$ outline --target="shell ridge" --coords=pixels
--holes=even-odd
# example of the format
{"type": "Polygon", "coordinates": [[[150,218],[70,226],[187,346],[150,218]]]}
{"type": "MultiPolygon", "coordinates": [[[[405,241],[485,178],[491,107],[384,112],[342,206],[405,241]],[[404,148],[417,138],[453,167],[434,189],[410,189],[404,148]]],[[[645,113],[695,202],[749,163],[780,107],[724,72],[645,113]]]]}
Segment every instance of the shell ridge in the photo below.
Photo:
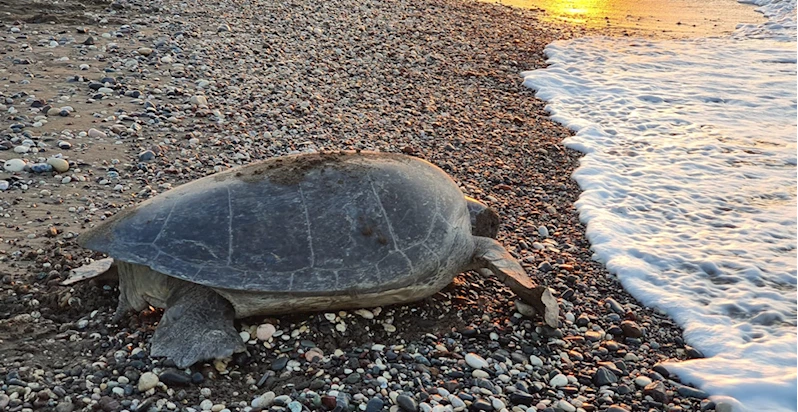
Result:
{"type": "Polygon", "coordinates": [[[171,217],[173,212],[176,207],[178,202],[172,202],[172,204],[170,208],[170,210],[159,232],[156,236],[151,243],[152,246],[159,250],[161,248],[157,246],[156,243],[160,238],[164,231],[171,217]]]}
{"type": "Polygon", "coordinates": [[[228,247],[227,266],[230,267],[232,263],[232,257],[234,249],[233,247],[234,243],[233,224],[233,214],[232,197],[231,192],[229,187],[226,187],[226,190],[228,199],[228,247]]]}
{"type": "Polygon", "coordinates": [[[315,253],[313,245],[313,240],[311,228],[311,223],[307,205],[304,192],[300,183],[298,186],[300,197],[300,202],[302,206],[306,222],[307,238],[309,246],[310,258],[310,263],[309,268],[315,268],[315,253]]]}
{"type": "Polygon", "coordinates": [[[385,220],[391,239],[393,246],[393,250],[397,251],[399,250],[396,242],[396,238],[391,221],[390,221],[381,199],[379,195],[376,190],[373,180],[370,173],[367,175],[371,189],[377,201],[377,205],[378,205],[382,215],[385,220]]]}

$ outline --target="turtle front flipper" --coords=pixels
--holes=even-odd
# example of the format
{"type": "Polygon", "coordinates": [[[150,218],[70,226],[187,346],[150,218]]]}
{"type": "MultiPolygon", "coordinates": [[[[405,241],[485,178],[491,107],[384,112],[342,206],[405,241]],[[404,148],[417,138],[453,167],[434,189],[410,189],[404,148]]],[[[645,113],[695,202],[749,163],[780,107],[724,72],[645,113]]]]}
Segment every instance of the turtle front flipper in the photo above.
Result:
{"type": "Polygon", "coordinates": [[[235,311],[231,303],[208,287],[180,281],[176,281],[167,300],[167,307],[152,339],[151,355],[162,356],[174,361],[179,368],[186,368],[200,361],[229,357],[234,353],[245,350],[243,343],[234,326],[235,311]]]}
{"type": "Polygon", "coordinates": [[[491,238],[475,236],[476,250],[473,262],[476,268],[487,268],[497,276],[504,283],[524,302],[534,307],[537,312],[542,315],[546,324],[554,328],[558,325],[559,308],[556,299],[552,294],[549,288],[539,285],[535,285],[521,266],[499,242],[491,238]]]}

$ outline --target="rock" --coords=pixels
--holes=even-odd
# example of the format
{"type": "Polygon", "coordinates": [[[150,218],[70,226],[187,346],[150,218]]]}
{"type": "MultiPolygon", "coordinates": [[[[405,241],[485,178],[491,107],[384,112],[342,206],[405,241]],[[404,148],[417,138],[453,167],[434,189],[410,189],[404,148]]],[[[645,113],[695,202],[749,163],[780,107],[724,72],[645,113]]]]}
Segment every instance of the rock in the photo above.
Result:
{"type": "Polygon", "coordinates": [[[206,97],[202,95],[195,95],[190,98],[190,102],[191,104],[200,108],[207,108],[208,106],[208,102],[206,97]]]}
{"type": "Polygon", "coordinates": [[[360,316],[365,319],[369,320],[374,319],[374,313],[371,311],[367,309],[359,309],[354,312],[354,313],[360,316]]]}
{"type": "Polygon", "coordinates": [[[5,171],[12,172],[20,172],[24,170],[26,163],[23,159],[10,159],[5,162],[3,167],[5,171]]]}
{"type": "Polygon", "coordinates": [[[63,150],[68,150],[72,148],[72,144],[66,141],[58,141],[57,144],[58,147],[63,150]]]}
{"type": "Polygon", "coordinates": [[[148,56],[153,53],[153,49],[148,47],[142,47],[137,50],[137,52],[138,54],[144,56],[148,56]]]}
{"type": "Polygon", "coordinates": [[[58,172],[61,173],[65,172],[69,170],[69,164],[65,159],[59,158],[51,158],[47,160],[47,164],[51,165],[53,169],[54,169],[58,172]]]}
{"type": "Polygon", "coordinates": [[[365,412],[378,412],[383,410],[384,404],[383,400],[375,397],[369,400],[366,406],[365,412]]]}
{"type": "Polygon", "coordinates": [[[15,153],[22,154],[27,153],[30,151],[30,147],[25,145],[18,145],[20,146],[15,146],[13,150],[15,153]]]}
{"type": "Polygon", "coordinates": [[[191,384],[191,377],[181,372],[173,370],[166,370],[159,375],[159,381],[162,382],[168,386],[185,386],[191,384]]]}
{"type": "Polygon", "coordinates": [[[263,394],[256,398],[252,401],[251,406],[254,408],[266,409],[271,406],[276,396],[275,392],[270,391],[263,394]]]}
{"type": "Polygon", "coordinates": [[[258,340],[263,341],[268,341],[273,335],[276,331],[276,327],[271,324],[268,323],[259,325],[256,331],[256,336],[258,340]]]}
{"type": "Polygon", "coordinates": [[[82,44],[85,45],[94,45],[95,43],[95,41],[93,37],[91,35],[84,40],[82,44]]]}
{"type": "Polygon", "coordinates": [[[560,373],[555,376],[549,381],[549,385],[555,388],[565,386],[568,384],[568,380],[566,376],[565,375],[560,373]]]}
{"type": "Polygon", "coordinates": [[[0,180],[0,191],[4,191],[8,189],[10,187],[10,183],[6,180],[0,180]]]}
{"type": "Polygon", "coordinates": [[[0,394],[0,410],[4,410],[8,404],[9,404],[10,400],[9,396],[5,394],[0,394]]]}
{"type": "Polygon", "coordinates": [[[631,412],[630,410],[622,406],[618,405],[612,405],[607,408],[606,412],[631,412]]]}
{"type": "Polygon", "coordinates": [[[638,386],[641,387],[645,387],[653,382],[652,381],[651,379],[645,376],[638,376],[638,377],[634,379],[634,383],[638,386]]]}
{"type": "Polygon", "coordinates": [[[699,399],[706,399],[710,396],[708,393],[699,389],[686,386],[678,386],[677,391],[681,396],[699,399]]]}
{"type": "Polygon", "coordinates": [[[464,401],[457,396],[455,395],[450,395],[449,394],[448,399],[454,411],[459,411],[464,410],[467,406],[464,401]]]}
{"type": "Polygon", "coordinates": [[[465,355],[465,362],[471,367],[475,369],[479,369],[486,368],[489,366],[488,362],[480,356],[474,353],[469,353],[465,355]]]}
{"type": "Polygon", "coordinates": [[[688,345],[685,345],[685,349],[688,359],[701,359],[705,357],[705,355],[699,350],[695,348],[688,345]]]}
{"type": "Polygon", "coordinates": [[[29,166],[30,170],[35,173],[45,173],[50,172],[54,169],[53,166],[47,163],[36,163],[29,166]]]}
{"type": "Polygon", "coordinates": [[[494,410],[499,411],[503,410],[506,406],[503,401],[497,398],[492,398],[491,400],[491,404],[494,410]]]}
{"type": "Polygon", "coordinates": [[[107,137],[106,133],[103,132],[94,128],[90,128],[88,131],[88,136],[92,138],[105,138],[107,137]]]}
{"type": "Polygon", "coordinates": [[[512,404],[517,405],[521,405],[532,406],[537,403],[537,399],[533,396],[527,393],[522,392],[514,392],[509,395],[509,399],[512,404]]]}
{"type": "Polygon", "coordinates": [[[607,385],[614,383],[618,381],[618,377],[613,372],[603,366],[599,367],[593,376],[593,383],[598,386],[602,386],[607,385]]]}
{"type": "Polygon", "coordinates": [[[556,409],[563,412],[574,412],[576,411],[576,407],[575,407],[565,400],[561,400],[556,404],[555,409],[556,409]]]}
{"type": "Polygon", "coordinates": [[[651,396],[655,401],[663,403],[667,403],[669,399],[664,384],[660,381],[655,381],[645,386],[643,393],[646,395],[651,396]]]}
{"type": "Polygon", "coordinates": [[[535,317],[537,313],[536,309],[532,306],[520,300],[515,301],[516,310],[524,316],[531,318],[535,317]]]}
{"type": "Polygon", "coordinates": [[[138,390],[141,392],[145,392],[150,389],[154,388],[159,382],[158,376],[151,372],[146,372],[139,377],[138,384],[138,390]]]}
{"type": "Polygon", "coordinates": [[[530,355],[529,357],[529,361],[532,366],[539,367],[543,366],[543,362],[542,359],[535,355],[530,355]]]}
{"type": "Polygon", "coordinates": [[[156,156],[154,152],[150,150],[145,150],[139,154],[139,160],[143,162],[148,162],[154,160],[156,156]]]}
{"type": "Polygon", "coordinates": [[[288,404],[288,409],[292,412],[301,412],[302,410],[302,406],[299,402],[295,401],[293,401],[288,404]]]}
{"type": "Polygon", "coordinates": [[[285,368],[290,357],[286,356],[280,356],[272,362],[271,367],[270,369],[274,371],[279,371],[285,368]]]}
{"type": "Polygon", "coordinates": [[[630,320],[625,320],[619,325],[624,335],[625,336],[633,338],[639,338],[643,336],[643,332],[639,325],[635,322],[630,320]]]}
{"type": "Polygon", "coordinates": [[[491,403],[483,399],[478,399],[472,403],[471,408],[471,409],[479,411],[493,411],[493,407],[491,403]]]}
{"type": "Polygon", "coordinates": [[[605,303],[609,305],[610,310],[611,310],[616,313],[622,315],[626,312],[621,304],[614,299],[610,297],[609,297],[605,299],[605,303]]]}
{"type": "Polygon", "coordinates": [[[417,401],[412,397],[405,394],[399,394],[396,399],[396,403],[403,411],[408,412],[418,412],[419,408],[417,401]]]}

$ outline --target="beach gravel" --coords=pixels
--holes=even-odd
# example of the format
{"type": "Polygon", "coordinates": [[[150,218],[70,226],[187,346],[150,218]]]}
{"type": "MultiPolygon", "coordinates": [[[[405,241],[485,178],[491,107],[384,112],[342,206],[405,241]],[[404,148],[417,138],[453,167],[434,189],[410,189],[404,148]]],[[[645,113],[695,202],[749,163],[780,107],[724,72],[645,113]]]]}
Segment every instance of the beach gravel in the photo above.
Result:
{"type": "Polygon", "coordinates": [[[520,72],[544,66],[543,48],[551,41],[582,34],[574,29],[540,23],[538,11],[460,0],[336,0],[324,2],[243,0],[114,2],[58,8],[37,20],[35,3],[10,9],[0,21],[0,43],[5,50],[0,65],[0,189],[0,262],[0,409],[74,411],[308,411],[596,411],[713,409],[704,394],[665,374],[661,362],[704,356],[684,344],[680,330],[664,314],[637,304],[592,256],[574,205],[580,191],[570,177],[581,156],[561,145],[570,132],[550,121],[542,103],[521,83],[520,72]],[[79,248],[75,241],[82,232],[122,210],[192,180],[255,161],[281,155],[339,149],[404,153],[431,161],[456,178],[464,193],[497,208],[504,221],[499,239],[537,281],[550,287],[561,304],[560,328],[552,329],[516,310],[515,297],[499,280],[465,272],[438,294],[415,304],[240,320],[236,322],[247,352],[180,371],[171,361],[150,357],[148,344],[163,311],[147,309],[112,322],[118,291],[116,283],[101,279],[67,287],[59,285],[71,270],[104,256],[79,248]]]}

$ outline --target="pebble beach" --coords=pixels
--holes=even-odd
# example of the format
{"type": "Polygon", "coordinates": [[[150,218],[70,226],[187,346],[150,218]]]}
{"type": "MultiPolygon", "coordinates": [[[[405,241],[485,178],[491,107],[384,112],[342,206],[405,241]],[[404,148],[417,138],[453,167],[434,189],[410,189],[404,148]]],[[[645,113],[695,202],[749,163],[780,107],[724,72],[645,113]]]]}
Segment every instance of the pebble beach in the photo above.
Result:
{"type": "Polygon", "coordinates": [[[335,1],[321,3],[305,1],[119,1],[43,16],[30,5],[0,16],[0,261],[0,410],[17,411],[437,411],[730,411],[730,407],[670,375],[660,363],[704,357],[684,342],[681,330],[667,316],[637,303],[599,263],[595,262],[574,204],[580,192],[572,176],[581,155],[560,143],[572,133],[549,119],[544,105],[522,82],[521,71],[544,67],[543,48],[553,41],[583,35],[578,29],[542,22],[540,12],[459,0],[335,1]],[[497,280],[466,272],[438,294],[412,305],[237,320],[248,353],[183,370],[148,354],[148,343],[162,312],[145,311],[112,324],[118,294],[115,283],[99,280],[61,287],[70,270],[104,257],[76,246],[75,239],[85,230],[128,207],[186,182],[257,160],[294,153],[359,149],[403,153],[426,159],[448,172],[467,194],[497,209],[504,221],[498,238],[537,281],[550,287],[561,304],[560,328],[550,329],[516,305],[514,295],[497,280]]]}

